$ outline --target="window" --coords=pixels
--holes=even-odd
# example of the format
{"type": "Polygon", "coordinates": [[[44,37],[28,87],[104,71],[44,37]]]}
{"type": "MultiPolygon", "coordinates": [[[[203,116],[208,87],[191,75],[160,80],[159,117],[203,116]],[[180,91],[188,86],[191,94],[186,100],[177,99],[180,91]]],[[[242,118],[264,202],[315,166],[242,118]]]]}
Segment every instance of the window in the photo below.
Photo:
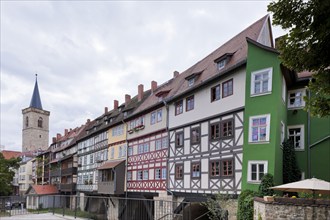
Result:
{"type": "Polygon", "coordinates": [[[163,149],[168,147],[168,139],[169,138],[165,137],[163,138],[162,139],[162,147],[163,149]]]}
{"type": "Polygon", "coordinates": [[[38,122],[38,127],[41,128],[43,127],[43,121],[42,117],[39,117],[38,122]]]}
{"type": "Polygon", "coordinates": [[[286,82],[284,77],[282,77],[282,99],[285,104],[286,100],[286,93],[287,95],[286,90],[287,90],[286,86],[286,82]]]}
{"type": "Polygon", "coordinates": [[[221,138],[229,138],[233,136],[233,119],[228,119],[230,120],[223,121],[220,123],[221,131],[221,138]]]}
{"type": "Polygon", "coordinates": [[[129,171],[127,173],[127,180],[130,180],[128,181],[132,180],[132,173],[133,172],[129,171]]]}
{"type": "Polygon", "coordinates": [[[269,114],[267,115],[263,115],[251,117],[250,116],[249,133],[249,142],[262,142],[269,141],[270,120],[270,115],[269,114]]]}
{"type": "Polygon", "coordinates": [[[220,60],[217,64],[218,71],[219,70],[220,70],[224,68],[226,63],[226,59],[222,59],[224,60],[220,60]]]}
{"type": "Polygon", "coordinates": [[[149,152],[149,143],[145,143],[144,146],[144,153],[149,152]]]}
{"type": "Polygon", "coordinates": [[[138,118],[135,120],[135,127],[143,126],[144,124],[144,117],[143,116],[138,118]]]}
{"type": "Polygon", "coordinates": [[[298,125],[296,126],[288,126],[288,140],[289,138],[292,142],[294,146],[295,150],[304,150],[304,125],[298,125]]]}
{"type": "Polygon", "coordinates": [[[162,179],[166,179],[167,173],[167,169],[166,168],[162,168],[162,179]]]}
{"type": "Polygon", "coordinates": [[[183,100],[181,100],[175,103],[175,115],[178,115],[182,113],[183,111],[183,100]]]}
{"type": "Polygon", "coordinates": [[[212,102],[216,101],[220,99],[220,85],[217,85],[211,88],[211,102],[212,102]]]}
{"type": "Polygon", "coordinates": [[[118,157],[122,157],[123,153],[123,146],[119,146],[119,148],[118,157]]]}
{"type": "Polygon", "coordinates": [[[144,170],[143,173],[143,180],[148,180],[149,179],[148,174],[149,176],[149,170],[144,170]]]}
{"type": "Polygon", "coordinates": [[[138,146],[138,154],[142,154],[144,150],[144,146],[145,145],[141,144],[139,145],[138,146]]]}
{"type": "Polygon", "coordinates": [[[157,139],[155,142],[155,150],[160,150],[162,147],[162,140],[161,139],[157,139]]]}
{"type": "Polygon", "coordinates": [[[179,132],[175,134],[175,147],[183,147],[184,143],[184,134],[183,132],[179,132]]]}
{"type": "Polygon", "coordinates": [[[162,109],[159,109],[157,112],[157,122],[163,121],[162,120],[162,109]]]}
{"type": "Polygon", "coordinates": [[[189,111],[194,109],[194,96],[189,96],[191,97],[187,97],[186,100],[186,111],[189,111]]]}
{"type": "Polygon", "coordinates": [[[150,123],[153,124],[157,123],[156,122],[156,112],[152,112],[151,115],[150,123]]]}
{"type": "Polygon", "coordinates": [[[112,147],[110,153],[110,158],[113,159],[114,157],[114,147],[112,147]]]}
{"type": "Polygon", "coordinates": [[[211,177],[215,178],[220,177],[220,161],[210,161],[210,177],[213,178],[211,177]]]}
{"type": "Polygon", "coordinates": [[[84,165],[87,165],[87,154],[84,158],[84,165]]]}
{"type": "Polygon", "coordinates": [[[200,174],[201,170],[200,167],[200,163],[192,163],[191,168],[192,172],[191,170],[191,177],[194,178],[200,178],[201,174],[200,176],[201,172],[200,174]]]}
{"type": "Polygon", "coordinates": [[[305,103],[303,99],[303,96],[305,96],[305,90],[301,89],[299,90],[289,91],[288,94],[288,108],[295,108],[304,107],[305,105],[305,103]]]}
{"type": "Polygon", "coordinates": [[[178,164],[176,165],[175,166],[175,179],[183,179],[183,164],[178,164]]]}
{"type": "Polygon", "coordinates": [[[30,126],[29,125],[29,119],[26,115],[25,122],[26,127],[30,126]]]}
{"type": "Polygon", "coordinates": [[[269,68],[261,70],[253,72],[252,71],[251,78],[251,95],[266,94],[271,92],[272,88],[272,68],[269,68]]]}
{"type": "Polygon", "coordinates": [[[197,128],[192,128],[191,131],[191,144],[196,144],[200,143],[200,127],[195,127],[197,128]]]}
{"type": "Polygon", "coordinates": [[[268,162],[266,161],[248,161],[248,181],[251,182],[259,183],[261,182],[261,178],[268,172],[268,162]]]}
{"type": "Polygon", "coordinates": [[[210,127],[210,140],[216,140],[220,138],[220,124],[218,123],[214,124],[211,124],[210,127]]]}
{"type": "Polygon", "coordinates": [[[90,157],[90,164],[93,164],[93,158],[94,160],[93,155],[94,154],[91,154],[90,157]]]}
{"type": "Polygon", "coordinates": [[[231,79],[227,81],[222,83],[222,98],[224,98],[233,94],[233,79],[231,79]]]}
{"type": "Polygon", "coordinates": [[[128,147],[128,156],[132,156],[133,154],[133,148],[132,147],[128,147]]]}
{"type": "Polygon", "coordinates": [[[188,81],[188,85],[190,88],[193,84],[194,86],[195,80],[195,78],[190,78],[188,81]]]}
{"type": "Polygon", "coordinates": [[[284,141],[285,137],[285,126],[282,120],[281,123],[281,145],[284,141]]]}
{"type": "Polygon", "coordinates": [[[161,178],[161,169],[160,168],[156,168],[155,171],[155,178],[156,180],[160,180],[161,178]]]}
{"type": "Polygon", "coordinates": [[[143,171],[141,170],[140,169],[137,173],[137,180],[143,180],[143,171]]]}
{"type": "Polygon", "coordinates": [[[114,127],[112,130],[112,136],[118,136],[123,135],[124,127],[123,125],[121,125],[114,127]]]}
{"type": "Polygon", "coordinates": [[[222,167],[221,165],[221,176],[224,177],[228,177],[233,176],[233,160],[231,159],[227,160],[222,160],[221,163],[222,167]]]}

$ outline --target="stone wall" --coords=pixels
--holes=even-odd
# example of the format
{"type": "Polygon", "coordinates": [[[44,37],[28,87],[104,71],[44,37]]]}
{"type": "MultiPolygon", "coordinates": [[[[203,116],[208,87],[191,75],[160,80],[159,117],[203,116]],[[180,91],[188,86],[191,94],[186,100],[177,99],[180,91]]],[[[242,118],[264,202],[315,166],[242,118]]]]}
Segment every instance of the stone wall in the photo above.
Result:
{"type": "Polygon", "coordinates": [[[255,198],[254,203],[254,219],[258,220],[262,219],[263,220],[277,219],[281,220],[288,219],[303,220],[307,219],[322,220],[330,220],[330,207],[329,202],[323,201],[316,201],[315,203],[311,202],[313,200],[301,199],[289,199],[291,198],[283,199],[279,198],[273,202],[267,202],[262,199],[264,198],[255,198]]]}

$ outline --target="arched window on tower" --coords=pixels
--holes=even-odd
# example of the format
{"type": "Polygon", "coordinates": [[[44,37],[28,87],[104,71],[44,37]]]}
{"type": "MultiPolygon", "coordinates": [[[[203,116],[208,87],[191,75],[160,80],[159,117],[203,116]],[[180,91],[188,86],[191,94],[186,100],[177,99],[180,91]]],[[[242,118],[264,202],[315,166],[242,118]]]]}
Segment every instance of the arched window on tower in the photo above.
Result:
{"type": "Polygon", "coordinates": [[[26,116],[25,121],[25,126],[28,127],[29,125],[29,120],[28,116],[26,116]]]}
{"type": "Polygon", "coordinates": [[[39,117],[38,122],[38,127],[41,128],[43,127],[43,121],[42,117],[39,117]]]}

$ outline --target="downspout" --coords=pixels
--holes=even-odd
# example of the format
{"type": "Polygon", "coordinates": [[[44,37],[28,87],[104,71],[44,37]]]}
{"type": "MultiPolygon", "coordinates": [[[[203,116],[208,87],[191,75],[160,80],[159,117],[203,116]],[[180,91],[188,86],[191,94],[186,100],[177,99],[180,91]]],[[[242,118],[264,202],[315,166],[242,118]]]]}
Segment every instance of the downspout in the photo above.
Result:
{"type": "Polygon", "coordinates": [[[166,165],[167,163],[166,170],[167,174],[166,179],[166,185],[165,189],[166,191],[171,193],[172,197],[172,201],[173,199],[173,193],[168,189],[167,184],[169,179],[168,176],[169,178],[168,172],[169,174],[168,163],[170,149],[169,151],[170,144],[170,140],[169,127],[169,107],[166,101],[164,100],[162,101],[165,107],[166,111],[166,129],[165,127],[167,134],[168,143],[167,150],[168,148],[167,153],[167,161],[166,165]]]}
{"type": "MultiPolygon", "coordinates": [[[[310,113],[310,102],[309,100],[308,116],[307,134],[307,138],[308,152],[308,178],[309,178],[313,177],[311,175],[311,152],[310,135],[311,127],[310,116],[311,118],[310,113]]],[[[308,99],[310,100],[311,97],[310,90],[308,90],[308,99]]],[[[311,83],[311,78],[310,81],[311,83]]]]}
{"type": "Polygon", "coordinates": [[[126,134],[125,137],[126,145],[125,166],[125,188],[124,186],[125,190],[125,216],[127,220],[127,199],[128,195],[127,190],[127,172],[128,156],[128,144],[127,133],[128,135],[127,128],[127,124],[123,119],[121,120],[122,122],[125,126],[125,130],[126,134]]]}

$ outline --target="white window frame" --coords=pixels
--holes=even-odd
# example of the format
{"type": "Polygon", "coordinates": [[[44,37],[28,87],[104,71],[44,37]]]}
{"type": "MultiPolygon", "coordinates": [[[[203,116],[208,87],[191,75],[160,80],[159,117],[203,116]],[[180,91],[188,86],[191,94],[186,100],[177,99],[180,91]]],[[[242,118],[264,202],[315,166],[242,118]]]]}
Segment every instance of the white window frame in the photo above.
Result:
{"type": "Polygon", "coordinates": [[[249,119],[249,143],[266,143],[270,141],[270,123],[271,115],[269,114],[265,114],[267,115],[263,115],[251,116],[249,119]],[[266,118],[266,139],[264,140],[258,140],[260,139],[259,135],[257,141],[253,141],[252,138],[252,123],[253,119],[259,119],[262,118],[266,118]]]}
{"type": "Polygon", "coordinates": [[[149,170],[143,170],[143,180],[149,180],[149,170]]]}
{"type": "Polygon", "coordinates": [[[293,142],[295,151],[303,151],[304,149],[304,125],[291,125],[293,126],[288,126],[287,129],[287,136],[289,140],[290,138],[290,129],[295,129],[300,128],[300,143],[299,148],[296,148],[295,143],[295,141],[293,142]]]}
{"type": "Polygon", "coordinates": [[[150,118],[150,124],[152,125],[156,123],[157,119],[157,112],[155,111],[151,113],[150,118]]]}
{"type": "Polygon", "coordinates": [[[273,68],[271,67],[269,68],[267,68],[252,72],[251,75],[251,90],[250,92],[251,96],[255,96],[266,95],[271,94],[272,90],[272,76],[273,68]],[[265,74],[263,73],[268,73],[268,87],[267,91],[263,92],[262,89],[262,83],[260,87],[261,91],[257,92],[254,91],[255,85],[255,75],[261,74],[265,74]]]}
{"type": "Polygon", "coordinates": [[[285,137],[285,125],[283,121],[281,121],[281,144],[280,142],[281,146],[284,141],[285,137]]]}
{"type": "Polygon", "coordinates": [[[224,68],[226,64],[226,59],[223,59],[218,62],[217,63],[217,69],[220,70],[224,68]]]}
{"type": "Polygon", "coordinates": [[[288,91],[288,101],[287,103],[288,109],[299,109],[304,107],[305,106],[305,102],[303,98],[305,95],[306,97],[306,90],[304,89],[295,89],[297,90],[292,90],[288,91]],[[301,92],[301,105],[297,106],[296,106],[294,102],[294,104],[290,104],[290,94],[297,93],[297,92],[301,92]]]}
{"type": "Polygon", "coordinates": [[[156,168],[155,171],[155,178],[156,180],[160,180],[161,178],[162,173],[161,168],[156,168]]]}
{"type": "Polygon", "coordinates": [[[285,105],[286,101],[286,97],[287,91],[286,82],[284,77],[282,77],[282,99],[285,105]]]}
{"type": "Polygon", "coordinates": [[[255,161],[248,161],[248,174],[247,176],[248,180],[247,178],[248,183],[257,184],[259,184],[261,181],[261,179],[259,175],[259,166],[257,166],[257,180],[252,180],[252,165],[254,164],[258,165],[263,164],[264,166],[264,175],[268,173],[268,161],[257,160],[255,161]]]}

